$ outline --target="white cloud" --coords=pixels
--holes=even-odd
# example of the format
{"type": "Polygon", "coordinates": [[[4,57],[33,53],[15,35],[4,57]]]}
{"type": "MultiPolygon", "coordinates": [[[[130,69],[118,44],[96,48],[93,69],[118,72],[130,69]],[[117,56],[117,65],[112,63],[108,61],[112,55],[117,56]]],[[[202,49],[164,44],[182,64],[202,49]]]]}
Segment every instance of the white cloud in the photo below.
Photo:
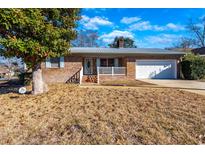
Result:
{"type": "Polygon", "coordinates": [[[90,18],[88,16],[84,15],[80,16],[82,17],[81,22],[85,22],[89,21],[90,18]]]}
{"type": "Polygon", "coordinates": [[[166,29],[171,30],[177,31],[181,30],[185,30],[185,26],[179,25],[172,23],[168,23],[165,27],[166,29]]]}
{"type": "Polygon", "coordinates": [[[147,41],[151,44],[164,44],[168,46],[169,45],[172,43],[173,43],[181,37],[181,36],[173,34],[158,34],[160,35],[152,36],[148,36],[144,39],[147,41]]]}
{"type": "Polygon", "coordinates": [[[98,38],[100,39],[104,42],[107,43],[111,43],[114,39],[116,37],[125,36],[123,37],[128,37],[134,39],[134,34],[128,31],[123,31],[115,30],[107,34],[104,34],[98,38]]]}
{"type": "Polygon", "coordinates": [[[138,22],[129,26],[129,30],[133,30],[134,32],[134,30],[143,31],[149,30],[158,31],[163,31],[172,30],[174,31],[185,30],[184,26],[175,24],[173,23],[169,23],[164,26],[162,25],[163,26],[157,25],[153,25],[148,21],[142,21],[138,22]]]}
{"type": "Polygon", "coordinates": [[[81,23],[85,29],[91,29],[96,30],[100,27],[98,26],[110,26],[114,24],[107,19],[108,18],[96,16],[92,18],[89,17],[85,15],[82,15],[81,23]]]}
{"type": "Polygon", "coordinates": [[[106,8],[84,8],[83,10],[87,11],[91,11],[96,13],[100,13],[106,11],[106,8]]]}
{"type": "Polygon", "coordinates": [[[148,21],[140,21],[142,22],[138,22],[134,24],[129,26],[129,29],[132,30],[144,31],[147,30],[155,30],[159,31],[163,30],[160,26],[156,25],[150,25],[152,24],[148,21]]]}
{"type": "Polygon", "coordinates": [[[142,19],[138,17],[123,17],[120,22],[126,24],[130,24],[138,21],[142,19]]]}

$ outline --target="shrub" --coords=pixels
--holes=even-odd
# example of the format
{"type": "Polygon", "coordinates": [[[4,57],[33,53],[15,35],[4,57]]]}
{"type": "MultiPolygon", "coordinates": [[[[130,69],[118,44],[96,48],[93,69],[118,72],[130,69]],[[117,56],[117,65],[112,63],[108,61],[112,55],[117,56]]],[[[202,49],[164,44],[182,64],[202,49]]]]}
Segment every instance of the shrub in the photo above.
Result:
{"type": "Polygon", "coordinates": [[[195,55],[191,53],[189,53],[185,55],[182,59],[181,65],[183,77],[186,79],[192,79],[196,80],[205,78],[205,58],[198,55],[195,55]]]}
{"type": "Polygon", "coordinates": [[[191,62],[188,60],[183,60],[181,63],[182,73],[183,77],[181,78],[187,79],[191,79],[191,62]]]}

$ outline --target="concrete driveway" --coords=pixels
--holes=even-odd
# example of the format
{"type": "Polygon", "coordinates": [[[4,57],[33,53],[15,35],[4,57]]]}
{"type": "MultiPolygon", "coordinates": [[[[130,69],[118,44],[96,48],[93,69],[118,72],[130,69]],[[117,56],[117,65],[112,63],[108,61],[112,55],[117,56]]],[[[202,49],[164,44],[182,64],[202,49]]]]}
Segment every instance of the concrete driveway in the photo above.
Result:
{"type": "Polygon", "coordinates": [[[180,89],[196,93],[203,95],[205,95],[205,82],[196,81],[192,80],[166,80],[154,79],[156,80],[148,79],[144,79],[146,80],[142,80],[142,81],[158,85],[158,86],[174,88],[180,89]]]}

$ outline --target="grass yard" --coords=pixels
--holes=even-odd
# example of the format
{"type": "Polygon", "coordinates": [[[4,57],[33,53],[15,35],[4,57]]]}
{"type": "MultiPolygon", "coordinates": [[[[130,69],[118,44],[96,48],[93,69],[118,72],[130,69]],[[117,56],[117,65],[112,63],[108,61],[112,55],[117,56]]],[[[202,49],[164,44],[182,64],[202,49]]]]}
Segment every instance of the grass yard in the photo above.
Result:
{"type": "Polygon", "coordinates": [[[145,86],[143,87],[150,86],[148,87],[152,86],[156,86],[155,87],[157,86],[147,82],[145,82],[138,80],[116,80],[112,81],[105,81],[101,83],[101,85],[108,86],[123,86],[136,87],[140,87],[145,86]]]}
{"type": "MultiPolygon", "coordinates": [[[[12,92],[0,94],[0,144],[199,144],[204,142],[205,126],[205,97],[200,95],[174,89],[164,88],[132,87],[108,87],[104,88],[98,87],[80,87],[72,85],[60,84],[50,85],[50,92],[38,96],[28,95],[20,95],[12,92]]],[[[0,92],[4,91],[6,87],[1,87],[0,92]]]]}

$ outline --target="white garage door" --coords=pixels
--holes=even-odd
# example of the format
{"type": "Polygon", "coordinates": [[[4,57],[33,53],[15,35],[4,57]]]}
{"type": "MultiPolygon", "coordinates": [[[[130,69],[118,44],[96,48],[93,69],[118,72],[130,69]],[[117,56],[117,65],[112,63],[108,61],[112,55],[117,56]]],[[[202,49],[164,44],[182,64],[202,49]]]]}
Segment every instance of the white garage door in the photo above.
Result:
{"type": "Polygon", "coordinates": [[[173,79],[177,78],[177,71],[176,60],[136,60],[136,79],[173,79]]]}

